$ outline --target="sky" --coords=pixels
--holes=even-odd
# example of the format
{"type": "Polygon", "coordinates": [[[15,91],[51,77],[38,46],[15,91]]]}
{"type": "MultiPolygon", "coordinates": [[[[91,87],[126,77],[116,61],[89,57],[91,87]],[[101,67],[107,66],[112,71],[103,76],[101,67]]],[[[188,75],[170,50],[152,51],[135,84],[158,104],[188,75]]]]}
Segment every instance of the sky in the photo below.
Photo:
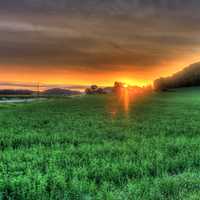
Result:
{"type": "Polygon", "coordinates": [[[74,88],[82,87],[94,84],[105,86],[113,85],[114,81],[122,81],[134,85],[142,85],[151,84],[153,80],[162,76],[167,76],[192,63],[200,61],[200,27],[199,23],[200,19],[200,1],[194,0],[55,0],[8,0],[4,1],[0,1],[0,87],[18,87],[22,86],[29,87],[39,82],[53,87],[59,85],[74,88]]]}

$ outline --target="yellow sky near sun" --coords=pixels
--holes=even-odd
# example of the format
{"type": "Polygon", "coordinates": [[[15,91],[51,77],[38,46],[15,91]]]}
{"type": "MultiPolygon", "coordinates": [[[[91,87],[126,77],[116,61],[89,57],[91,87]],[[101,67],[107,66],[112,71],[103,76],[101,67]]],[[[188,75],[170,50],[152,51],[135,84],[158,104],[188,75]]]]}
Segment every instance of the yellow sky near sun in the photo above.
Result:
{"type": "Polygon", "coordinates": [[[199,61],[199,57],[197,53],[196,55],[186,57],[182,60],[176,61],[170,61],[164,65],[158,67],[154,67],[146,69],[134,68],[132,69],[125,66],[119,71],[104,71],[102,70],[98,71],[98,69],[92,70],[83,70],[63,69],[50,67],[48,71],[41,67],[34,68],[16,66],[12,67],[6,66],[2,67],[0,66],[1,71],[0,76],[0,82],[9,82],[32,83],[36,83],[38,82],[46,84],[56,84],[87,85],[96,84],[100,86],[112,86],[115,81],[121,81],[131,85],[136,85],[141,86],[145,85],[152,84],[153,80],[162,76],[168,76],[180,70],[188,65],[199,61]]]}

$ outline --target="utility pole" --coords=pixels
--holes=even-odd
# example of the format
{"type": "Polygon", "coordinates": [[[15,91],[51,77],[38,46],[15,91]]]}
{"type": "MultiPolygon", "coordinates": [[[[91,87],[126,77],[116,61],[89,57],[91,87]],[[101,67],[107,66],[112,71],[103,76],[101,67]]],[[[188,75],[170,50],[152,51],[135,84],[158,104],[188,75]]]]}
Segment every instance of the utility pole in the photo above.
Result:
{"type": "Polygon", "coordinates": [[[39,97],[40,93],[40,85],[38,81],[37,86],[37,97],[39,97]]]}

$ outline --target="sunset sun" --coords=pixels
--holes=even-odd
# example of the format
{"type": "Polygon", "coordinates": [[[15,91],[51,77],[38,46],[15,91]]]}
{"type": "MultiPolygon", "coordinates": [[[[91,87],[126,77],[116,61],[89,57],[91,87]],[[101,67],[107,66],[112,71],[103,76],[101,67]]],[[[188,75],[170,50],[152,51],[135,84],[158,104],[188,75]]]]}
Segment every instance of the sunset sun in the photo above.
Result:
{"type": "Polygon", "coordinates": [[[128,88],[130,86],[128,84],[124,83],[123,86],[124,88],[128,88]]]}

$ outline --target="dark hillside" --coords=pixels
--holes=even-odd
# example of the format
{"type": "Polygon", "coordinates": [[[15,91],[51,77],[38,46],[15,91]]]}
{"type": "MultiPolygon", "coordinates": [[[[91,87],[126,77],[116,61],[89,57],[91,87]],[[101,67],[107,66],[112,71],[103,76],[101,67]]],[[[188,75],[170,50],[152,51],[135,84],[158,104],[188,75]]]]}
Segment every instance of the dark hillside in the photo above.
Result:
{"type": "Polygon", "coordinates": [[[196,63],[189,66],[180,71],[169,77],[164,78],[160,78],[154,81],[154,88],[157,90],[162,90],[162,91],[170,89],[175,88],[187,87],[200,86],[200,62],[198,63],[196,63]]]}

